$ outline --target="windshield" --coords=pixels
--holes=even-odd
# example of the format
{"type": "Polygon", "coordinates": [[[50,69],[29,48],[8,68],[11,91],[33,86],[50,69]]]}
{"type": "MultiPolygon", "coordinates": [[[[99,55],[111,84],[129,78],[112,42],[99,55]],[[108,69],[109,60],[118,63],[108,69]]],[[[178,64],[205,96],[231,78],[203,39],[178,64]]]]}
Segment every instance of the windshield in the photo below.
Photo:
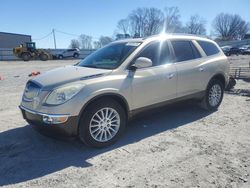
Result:
{"type": "Polygon", "coordinates": [[[77,66],[87,67],[105,69],[114,69],[121,65],[122,62],[142,43],[136,42],[124,42],[122,43],[117,43],[109,45],[99,50],[98,50],[81,61],[80,62],[77,66]]]}

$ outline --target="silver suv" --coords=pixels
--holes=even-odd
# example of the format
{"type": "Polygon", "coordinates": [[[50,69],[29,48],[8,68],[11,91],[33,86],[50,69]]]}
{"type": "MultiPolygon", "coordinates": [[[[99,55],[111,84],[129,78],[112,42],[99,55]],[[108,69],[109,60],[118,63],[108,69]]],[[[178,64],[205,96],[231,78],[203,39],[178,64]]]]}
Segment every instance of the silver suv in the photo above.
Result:
{"type": "Polygon", "coordinates": [[[114,42],[93,53],[74,66],[67,66],[49,71],[34,78],[28,82],[25,89],[20,107],[24,118],[37,129],[45,133],[53,133],[79,137],[81,141],[90,146],[97,147],[101,147],[109,145],[115,142],[123,133],[128,119],[136,113],[146,109],[153,108],[172,102],[189,99],[194,99],[200,102],[203,107],[209,110],[216,110],[222,101],[224,89],[228,82],[229,74],[229,66],[227,58],[215,42],[201,37],[178,35],[159,35],[143,39],[129,39],[114,42]]]}
{"type": "Polygon", "coordinates": [[[80,50],[77,48],[73,48],[75,49],[68,49],[64,51],[63,51],[60,53],[55,55],[56,58],[61,59],[65,58],[70,57],[78,58],[80,54],[80,50]]]}

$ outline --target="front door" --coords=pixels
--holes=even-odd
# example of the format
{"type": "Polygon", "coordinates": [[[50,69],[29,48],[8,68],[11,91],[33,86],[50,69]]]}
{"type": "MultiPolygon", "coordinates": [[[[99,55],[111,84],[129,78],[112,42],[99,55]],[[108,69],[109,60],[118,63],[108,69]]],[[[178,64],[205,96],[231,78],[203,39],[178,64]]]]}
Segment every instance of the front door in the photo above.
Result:
{"type": "Polygon", "coordinates": [[[176,97],[176,85],[177,83],[176,70],[175,66],[172,61],[172,56],[169,49],[168,40],[163,42],[155,42],[148,45],[139,53],[135,59],[141,57],[145,57],[151,59],[153,64],[152,67],[137,69],[131,77],[133,106],[133,109],[135,109],[155,104],[172,99],[176,97]]]}

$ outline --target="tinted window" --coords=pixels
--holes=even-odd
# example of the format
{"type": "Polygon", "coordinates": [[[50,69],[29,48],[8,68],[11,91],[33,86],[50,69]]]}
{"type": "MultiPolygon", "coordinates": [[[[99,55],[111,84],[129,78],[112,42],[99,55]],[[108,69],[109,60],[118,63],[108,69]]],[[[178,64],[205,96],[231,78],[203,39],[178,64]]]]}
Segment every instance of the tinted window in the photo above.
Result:
{"type": "MultiPolygon", "coordinates": [[[[190,41],[181,41],[177,40],[179,41],[171,41],[175,54],[176,62],[186,61],[189,60],[194,59],[197,57],[195,56],[200,56],[199,53],[199,52],[197,52],[198,54],[195,55],[195,51],[194,53],[191,43],[192,44],[190,41]]],[[[195,48],[194,45],[193,47],[195,48]]]]}
{"type": "Polygon", "coordinates": [[[208,56],[216,54],[220,52],[219,50],[213,43],[205,41],[197,41],[202,48],[206,54],[208,56]]]}
{"type": "Polygon", "coordinates": [[[167,42],[156,42],[149,45],[142,50],[137,57],[145,57],[151,59],[153,66],[161,65],[163,64],[170,63],[172,59],[171,52],[170,54],[169,46],[167,42]]]}

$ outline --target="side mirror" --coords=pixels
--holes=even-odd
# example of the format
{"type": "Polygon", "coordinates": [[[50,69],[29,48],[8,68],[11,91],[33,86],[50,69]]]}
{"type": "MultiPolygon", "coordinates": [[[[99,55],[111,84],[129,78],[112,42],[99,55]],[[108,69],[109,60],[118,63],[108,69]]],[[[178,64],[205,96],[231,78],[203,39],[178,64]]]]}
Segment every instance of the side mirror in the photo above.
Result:
{"type": "Polygon", "coordinates": [[[152,62],[151,59],[144,57],[141,57],[137,58],[130,68],[130,70],[135,70],[141,68],[145,68],[150,67],[152,66],[152,62]]]}

